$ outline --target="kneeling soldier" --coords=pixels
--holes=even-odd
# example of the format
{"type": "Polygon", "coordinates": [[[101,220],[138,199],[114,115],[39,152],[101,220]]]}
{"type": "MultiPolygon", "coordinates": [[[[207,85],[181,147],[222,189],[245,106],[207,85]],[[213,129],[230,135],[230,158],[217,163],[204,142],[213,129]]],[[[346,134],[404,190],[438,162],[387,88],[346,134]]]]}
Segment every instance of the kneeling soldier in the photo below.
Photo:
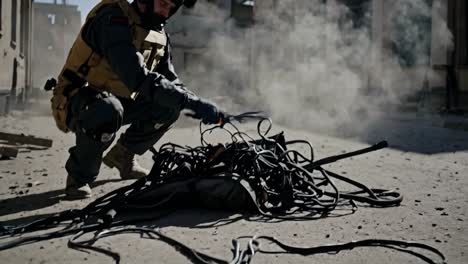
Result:
{"type": "Polygon", "coordinates": [[[68,174],[65,192],[70,199],[86,198],[92,196],[89,184],[96,180],[102,162],[112,168],[118,168],[121,179],[136,179],[147,175],[149,171],[137,165],[135,155],[142,155],[157,142],[178,118],[181,110],[186,109],[193,111],[193,117],[199,119],[208,124],[217,123],[224,114],[215,105],[197,96],[185,88],[178,79],[171,61],[171,49],[168,36],[164,31],[165,22],[183,5],[191,8],[197,0],[134,0],[131,4],[124,0],[103,0],[90,12],[70,52],[60,75],[51,101],[54,118],[59,129],[65,132],[73,131],[76,136],[76,145],[69,150],[70,156],[66,164],[68,174]],[[103,153],[113,142],[119,129],[126,124],[131,124],[104,158],[103,153]]]}

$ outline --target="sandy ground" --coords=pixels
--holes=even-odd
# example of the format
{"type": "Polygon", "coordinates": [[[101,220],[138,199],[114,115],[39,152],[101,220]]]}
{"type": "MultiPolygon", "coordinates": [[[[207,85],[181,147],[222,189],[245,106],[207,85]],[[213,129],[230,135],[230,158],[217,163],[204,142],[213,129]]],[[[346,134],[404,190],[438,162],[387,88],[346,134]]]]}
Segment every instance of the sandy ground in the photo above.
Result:
{"type": "MultiPolygon", "coordinates": [[[[426,243],[441,250],[447,256],[447,263],[468,263],[468,132],[435,127],[418,119],[397,120],[387,120],[368,128],[366,135],[329,136],[298,129],[275,127],[275,131],[284,130],[289,139],[298,138],[310,140],[314,146],[318,158],[364,147],[381,139],[386,139],[390,142],[391,148],[330,165],[326,167],[372,186],[399,190],[406,198],[400,207],[381,209],[362,207],[354,214],[336,218],[327,218],[311,221],[286,221],[271,223],[254,222],[228,213],[199,210],[183,210],[151,224],[161,227],[162,231],[185,242],[195,248],[227,259],[231,258],[231,239],[241,235],[272,235],[286,243],[301,246],[312,246],[363,239],[376,238],[394,239],[426,243]],[[227,217],[234,219],[231,223],[213,228],[197,228],[197,225],[209,223],[227,217]]],[[[78,201],[64,201],[62,192],[65,182],[64,164],[67,158],[67,151],[73,142],[73,135],[60,133],[55,127],[51,118],[44,115],[17,112],[7,117],[0,117],[0,131],[31,134],[54,139],[54,145],[51,149],[41,150],[22,148],[18,158],[9,160],[0,160],[0,221],[8,223],[23,223],[63,210],[83,207],[93,199],[78,201]]],[[[0,252],[1,263],[113,263],[110,258],[93,253],[89,254],[68,249],[67,238],[60,238],[0,252]]],[[[388,249],[376,248],[361,248],[333,255],[322,254],[306,257],[294,255],[259,255],[255,257],[255,263],[423,263],[419,258],[388,249]]],[[[137,235],[122,235],[99,241],[98,245],[118,251],[122,257],[122,263],[188,263],[187,259],[171,247],[161,242],[141,238],[137,235]]],[[[132,182],[119,181],[116,171],[104,167],[93,189],[95,197],[132,182]]],[[[171,131],[163,140],[192,145],[199,144],[198,127],[179,127],[171,131]]],[[[140,158],[143,165],[151,166],[151,157],[147,155],[140,158]]]]}

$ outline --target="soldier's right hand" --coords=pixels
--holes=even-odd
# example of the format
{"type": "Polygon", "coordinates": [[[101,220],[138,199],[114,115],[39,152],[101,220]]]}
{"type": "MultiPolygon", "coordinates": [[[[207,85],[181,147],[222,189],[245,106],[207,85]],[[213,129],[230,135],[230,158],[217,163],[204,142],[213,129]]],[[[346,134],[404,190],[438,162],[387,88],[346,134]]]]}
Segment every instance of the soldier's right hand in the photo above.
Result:
{"type": "Polygon", "coordinates": [[[191,113],[187,113],[186,115],[193,118],[201,120],[205,124],[221,124],[224,117],[224,112],[218,108],[215,104],[207,100],[201,98],[189,96],[188,100],[185,108],[192,111],[191,113]]]}

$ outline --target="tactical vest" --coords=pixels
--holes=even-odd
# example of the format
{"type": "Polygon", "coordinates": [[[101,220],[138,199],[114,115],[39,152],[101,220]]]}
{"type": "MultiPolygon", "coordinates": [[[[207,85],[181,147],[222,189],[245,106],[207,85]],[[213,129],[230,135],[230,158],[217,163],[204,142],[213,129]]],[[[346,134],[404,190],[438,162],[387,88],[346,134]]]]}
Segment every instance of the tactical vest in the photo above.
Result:
{"type": "MultiPolygon", "coordinates": [[[[138,87],[127,87],[113,71],[107,59],[93,51],[91,47],[86,43],[82,37],[82,29],[71,49],[65,64],[58,78],[58,82],[52,100],[52,108],[54,117],[60,130],[68,132],[66,124],[67,112],[67,106],[70,99],[79,89],[87,84],[90,87],[99,91],[106,91],[120,97],[129,98],[135,97],[132,93],[138,87]]],[[[165,46],[167,45],[167,38],[164,32],[149,31],[141,27],[141,20],[139,16],[132,6],[125,0],[102,0],[87,16],[85,24],[96,15],[103,7],[111,5],[117,6],[122,10],[124,15],[128,20],[133,39],[133,44],[140,53],[144,56],[146,65],[149,70],[153,71],[164,55],[165,46]]]]}

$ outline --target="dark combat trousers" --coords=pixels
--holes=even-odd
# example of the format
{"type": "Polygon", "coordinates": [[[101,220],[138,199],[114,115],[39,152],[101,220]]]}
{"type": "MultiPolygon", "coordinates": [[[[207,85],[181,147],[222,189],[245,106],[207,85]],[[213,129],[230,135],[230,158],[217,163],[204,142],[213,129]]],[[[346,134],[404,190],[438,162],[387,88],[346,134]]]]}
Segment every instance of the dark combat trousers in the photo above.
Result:
{"type": "Polygon", "coordinates": [[[101,166],[104,151],[110,146],[115,139],[117,131],[124,125],[131,125],[120,138],[122,144],[134,154],[142,155],[158,141],[178,118],[181,112],[157,106],[150,101],[121,98],[105,92],[99,92],[84,86],[71,100],[69,106],[68,126],[76,135],[76,145],[69,150],[70,155],[65,167],[69,175],[79,183],[90,183],[96,180],[101,166]]]}

